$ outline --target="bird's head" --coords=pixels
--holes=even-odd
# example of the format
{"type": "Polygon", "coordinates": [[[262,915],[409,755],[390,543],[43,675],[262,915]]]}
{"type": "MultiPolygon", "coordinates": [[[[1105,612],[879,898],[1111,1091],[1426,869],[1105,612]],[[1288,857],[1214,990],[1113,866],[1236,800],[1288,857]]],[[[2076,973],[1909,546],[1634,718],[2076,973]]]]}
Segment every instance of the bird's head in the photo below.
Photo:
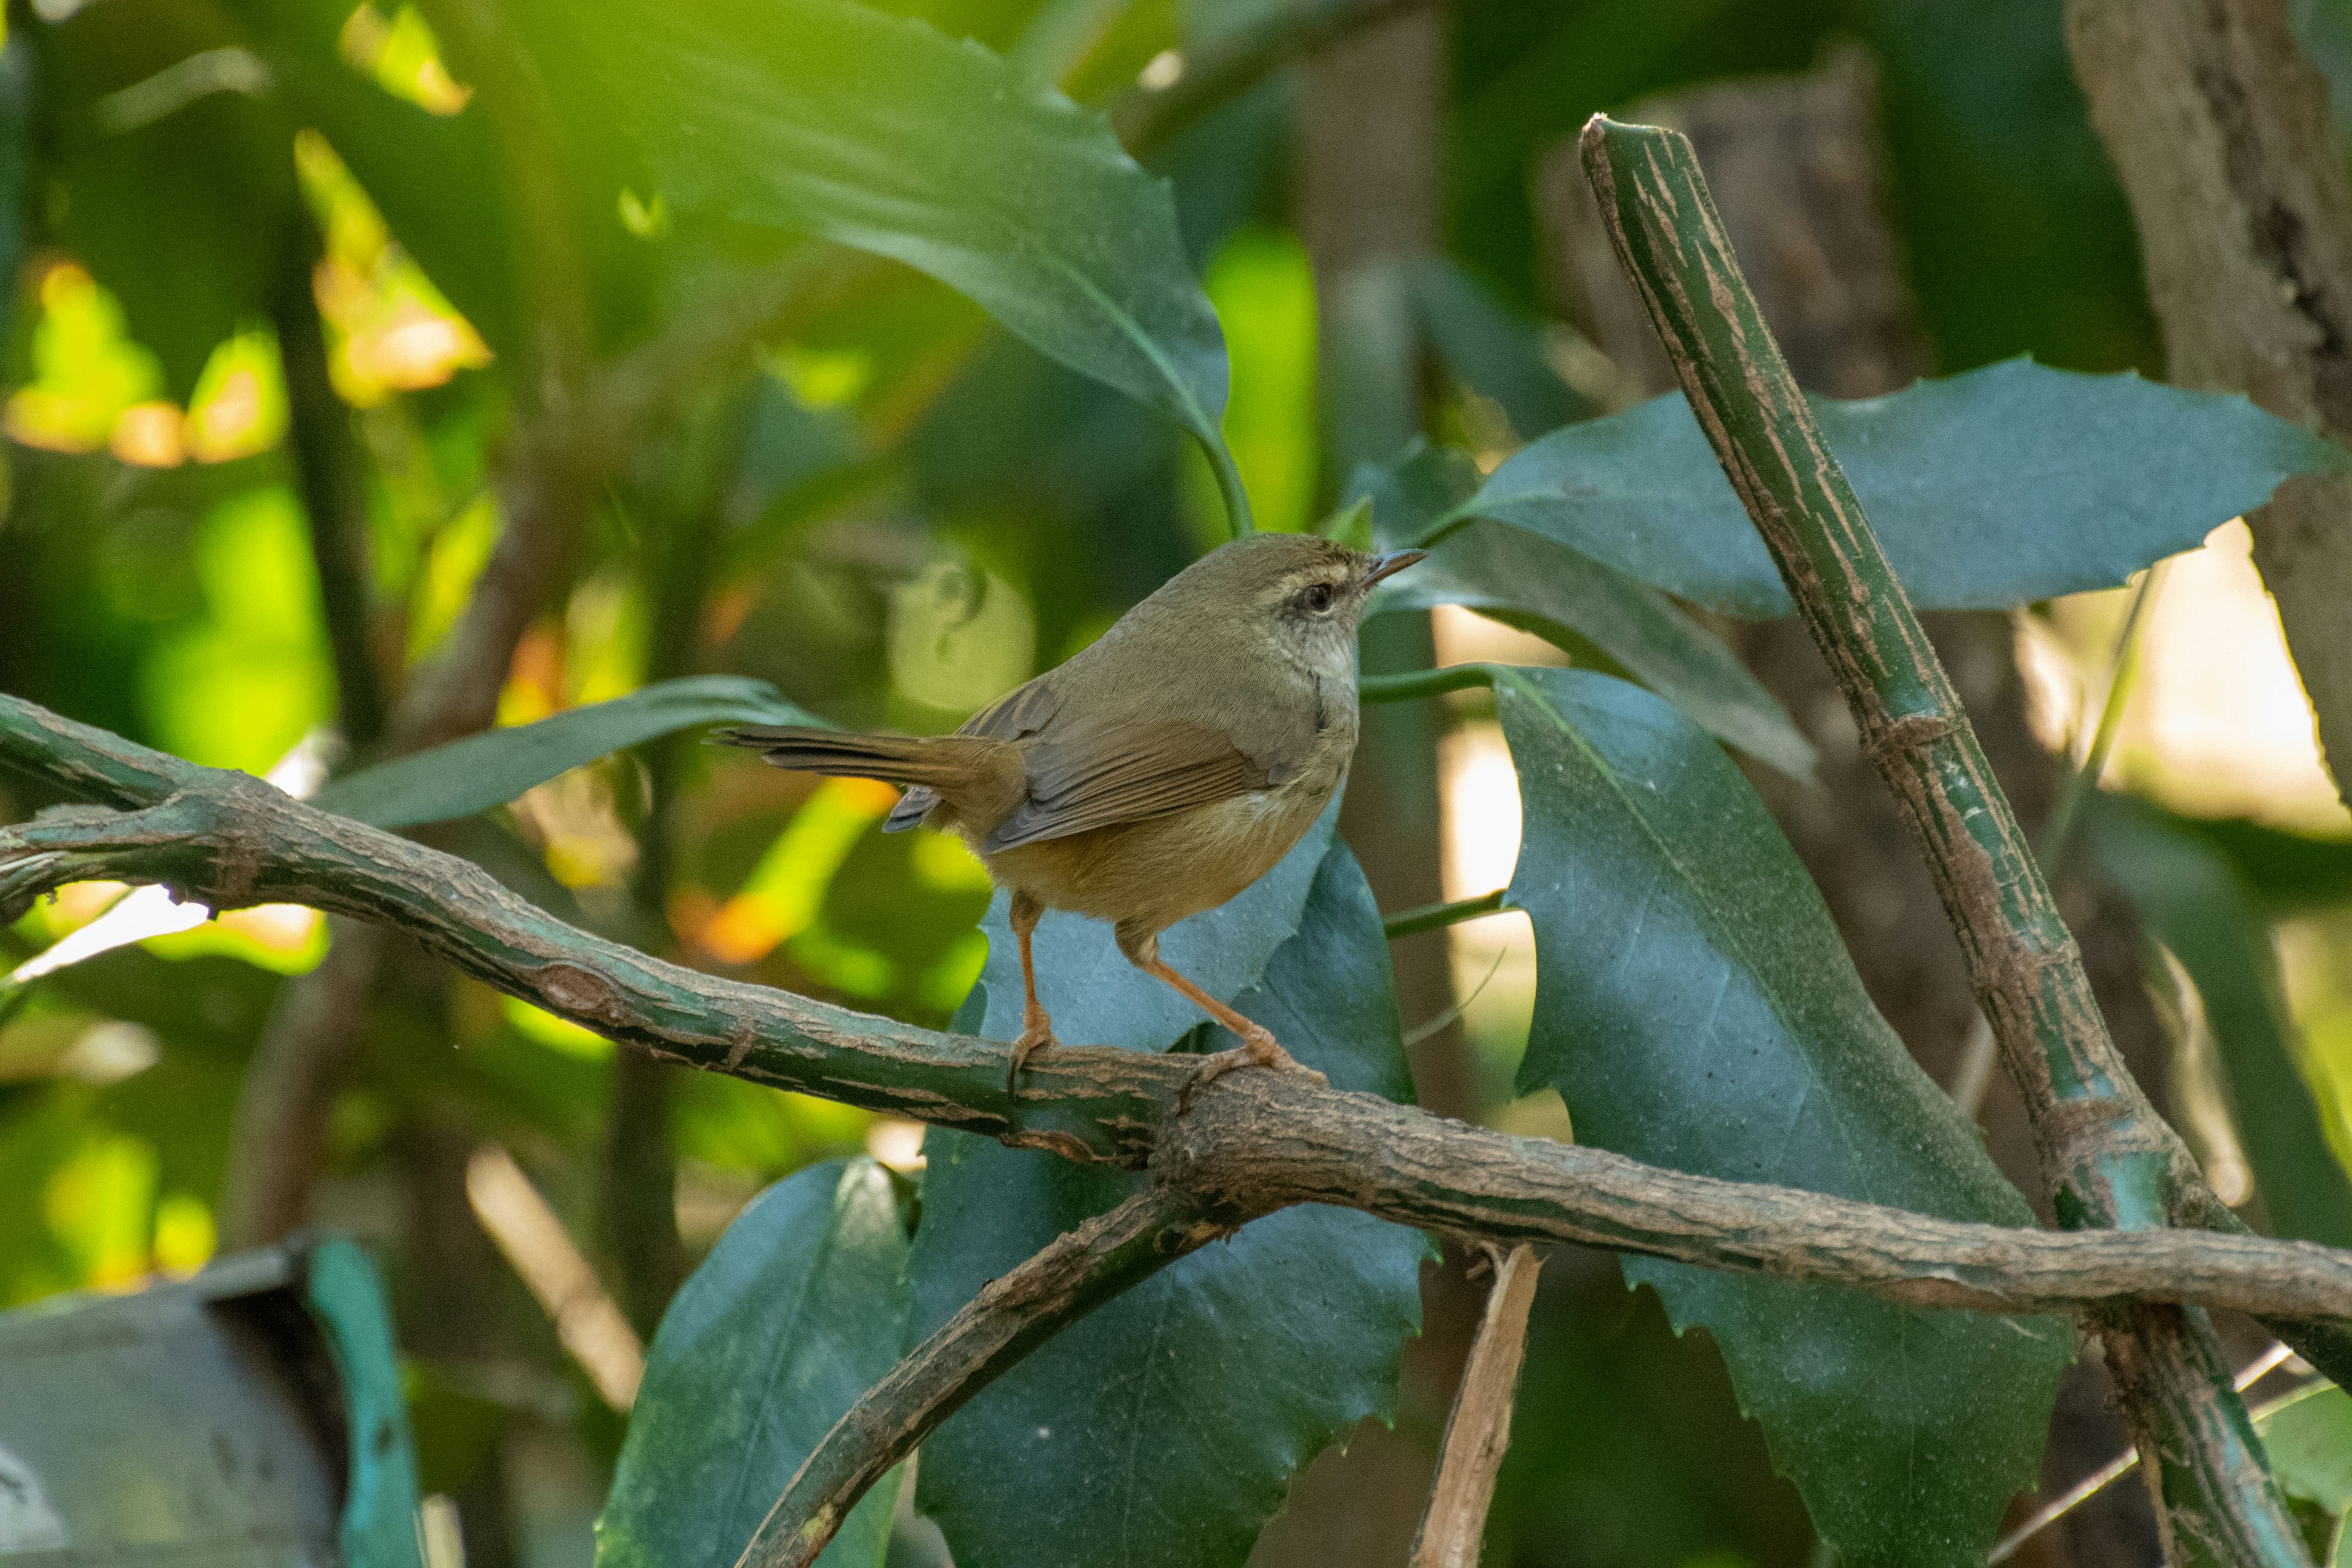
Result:
{"type": "Polygon", "coordinates": [[[1371,553],[1310,534],[1259,533],[1225,544],[1189,568],[1169,586],[1200,597],[1213,615],[1220,611],[1236,631],[1264,637],[1273,647],[1312,669],[1353,674],[1357,629],[1370,590],[1384,578],[1423,559],[1427,552],[1417,549],[1371,553]]]}

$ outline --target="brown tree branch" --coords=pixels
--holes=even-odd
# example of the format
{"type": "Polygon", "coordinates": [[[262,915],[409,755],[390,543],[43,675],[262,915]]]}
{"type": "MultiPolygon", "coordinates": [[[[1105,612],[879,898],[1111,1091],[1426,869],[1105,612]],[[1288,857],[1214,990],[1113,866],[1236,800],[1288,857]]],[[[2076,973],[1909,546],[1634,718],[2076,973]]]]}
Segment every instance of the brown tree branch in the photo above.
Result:
{"type": "MultiPolygon", "coordinates": [[[[2168,378],[2180,385],[2242,391],[2268,412],[2341,439],[2352,437],[2352,191],[2330,127],[2327,83],[2294,41],[2286,0],[2069,0],[2066,14],[2069,49],[2095,122],[2119,172],[2137,222],[2151,300],[2164,332],[2168,378]]],[[[2352,636],[2344,610],[2352,601],[2352,479],[2313,477],[2289,480],[2268,505],[2250,514],[2255,562],[2274,600],[2340,793],[2352,801],[2352,636]]]]}
{"type": "Polygon", "coordinates": [[[804,1461],[738,1560],[737,1568],[809,1568],[828,1543],[859,1498],[963,1404],[1051,1337],[1116,1295],[1230,1230],[1202,1218],[1197,1203],[1183,1194],[1154,1185],[1059,1237],[1006,1274],[992,1280],[847,1411],[804,1461]]]}
{"type": "Polygon", "coordinates": [[[1438,1468],[1411,1558],[1412,1568],[1476,1568],[1498,1468],[1508,1448],[1511,1421],[1540,1261],[1531,1246],[1523,1243],[1500,1255],[1479,1327],[1445,1426],[1438,1468]]]}
{"type": "Polygon", "coordinates": [[[132,809],[68,806],[0,831],[0,921],[63,883],[97,877],[160,884],[218,910],[290,901],[399,929],[432,953],[499,989],[661,1058],[1091,1161],[1149,1168],[1223,1225],[1304,1202],[1355,1207],[1400,1224],[1506,1241],[1572,1241],[1722,1268],[1841,1283],[1910,1305],[2023,1313],[2133,1301],[2199,1305],[2341,1323],[2352,1320],[2352,1252],[2253,1237],[2195,1231],[2053,1233],[1944,1220],[1820,1194],[1663,1171],[1604,1152],[1475,1129],[1372,1097],[1317,1089],[1288,1074],[1230,1074],[1179,1117],[1174,1106],[1192,1074],[1181,1057],[1073,1046],[1032,1062],[1017,1098],[1005,1096],[1008,1044],[929,1030],[677,967],[552,920],[466,861],[306,805],[250,777],[181,763],[12,698],[0,697],[0,763],[132,809]]]}

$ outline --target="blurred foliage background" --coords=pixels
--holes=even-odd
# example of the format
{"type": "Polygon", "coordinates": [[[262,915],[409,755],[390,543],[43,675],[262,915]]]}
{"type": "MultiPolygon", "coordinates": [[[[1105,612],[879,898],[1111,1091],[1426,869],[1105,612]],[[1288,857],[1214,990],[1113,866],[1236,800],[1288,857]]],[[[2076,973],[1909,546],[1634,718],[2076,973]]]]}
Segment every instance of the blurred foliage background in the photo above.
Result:
{"type": "MultiPolygon", "coordinates": [[[[9,279],[0,521],[0,689],[205,763],[298,781],[395,747],[421,672],[460,646],[467,607],[523,501],[499,478],[519,444],[566,429],[572,362],[617,362],[762,261],[741,231],[675,215],[576,107],[578,68],[541,7],[479,0],[17,0],[0,57],[0,268],[9,279]],[[518,153],[484,126],[503,92],[564,129],[518,153]],[[513,234],[553,226],[571,270],[516,263],[513,234]],[[537,73],[517,89],[507,34],[537,73]]],[[[1927,372],[1948,374],[2022,353],[2074,370],[2163,372],[2126,210],[2067,70],[2057,0],[1456,0],[1440,12],[1265,0],[887,0],[1097,107],[1175,194],[1186,257],[1216,307],[1232,358],[1227,434],[1264,527],[1307,528],[1333,506],[1352,466],[1419,427],[1494,463],[1552,424],[1625,405],[1639,385],[1566,288],[1539,174],[1587,115],[1722,79],[1805,71],[1855,47],[1874,78],[1886,209],[1927,372]],[[1403,415],[1379,395],[1383,315],[1364,304],[1368,258],[1427,268],[1406,341],[1403,415]],[[1190,97],[1202,61],[1248,67],[1190,97]]],[[[583,483],[579,534],[548,563],[485,692],[508,725],[692,672],[741,672],[839,723],[934,732],[1078,647],[1225,531],[1214,478],[1172,422],[1029,348],[947,287],[905,268],[814,254],[813,285],[749,363],[721,364],[583,483]]],[[[375,1241],[393,1276],[426,1490],[452,1500],[468,1563],[581,1564],[618,1444],[634,1344],[568,1352],[530,1290],[575,1248],[645,1337],[682,1272],[762,1185],[811,1162],[862,1148],[901,1170],[919,1163],[917,1129],[725,1079],[626,1066],[596,1037],[392,952],[364,991],[364,1040],[333,1100],[311,1218],[375,1241]]],[[[446,840],[563,916],[712,970],[938,1026],[981,972],[986,879],[952,840],[877,833],[888,789],[782,773],[687,739],[571,773],[446,840]]],[[[189,1273],[220,1247],[240,1082],[296,978],[328,958],[331,932],[307,910],[263,908],[113,951],[17,994],[0,1033],[0,1307],[189,1273]]],[[[2151,620],[2107,784],[2208,824],[2242,905],[2244,993],[2199,1001],[2225,1034],[2236,1007],[2273,1026],[2317,1092],[2336,1159],[2352,1151],[2352,903],[2339,807],[2240,530],[2174,566],[2151,620]]],[[[1549,1272],[1488,1555],[1494,1563],[1710,1568],[1806,1562],[1812,1534],[1701,1335],[1679,1341],[1604,1260],[1570,1258],[1549,1272]]],[[[1482,893],[1509,879],[1517,804],[1489,700],[1442,710],[1433,780],[1373,735],[1353,837],[1386,907],[1482,893]],[[1444,859],[1415,869],[1404,838],[1436,811],[1444,859]]],[[[1501,914],[1400,945],[1401,993],[1425,1104],[1524,1131],[1561,1130],[1558,1099],[1511,1100],[1534,984],[1525,917],[1501,914]]],[[[1434,1269],[1398,1435],[1318,1462],[1258,1552],[1265,1563],[1400,1561],[1465,1331],[1459,1260],[1434,1269]]],[[[2014,631],[2038,743],[2078,750],[2107,686],[2122,592],[2037,606],[2014,631]]],[[[2260,1202],[2212,1035],[2178,1027],[2159,1070],[2224,1194],[2260,1202]]],[[[1375,629],[1370,658],[1561,659],[1524,635],[1454,609],[1375,629]]],[[[121,889],[89,886],[0,931],[0,966],[22,962],[104,912],[121,889]]],[[[2091,1395],[2051,1461],[2063,1483],[2122,1445],[2091,1395]]],[[[2324,66],[2352,60],[2352,22],[2315,0],[2302,17],[2324,66]]],[[[938,1540],[903,1521],[891,1561],[939,1561],[938,1540]]],[[[1940,1071],[1966,1029],[1905,1033],[1940,1071]]],[[[47,803],[0,779],[0,822],[47,803]]],[[[2216,917],[2201,904],[2166,942],[2185,949],[2216,917]]]]}

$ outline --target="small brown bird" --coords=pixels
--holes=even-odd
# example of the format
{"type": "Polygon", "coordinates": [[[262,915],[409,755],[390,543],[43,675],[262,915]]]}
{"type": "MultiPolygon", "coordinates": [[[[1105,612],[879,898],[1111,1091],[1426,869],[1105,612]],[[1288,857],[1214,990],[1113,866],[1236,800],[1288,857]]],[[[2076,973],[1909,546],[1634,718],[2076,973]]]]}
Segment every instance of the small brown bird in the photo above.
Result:
{"type": "Polygon", "coordinates": [[[952,736],[919,738],[793,728],[741,728],[719,732],[724,742],[763,750],[767,762],[786,769],[882,780],[906,789],[885,830],[929,825],[959,833],[1012,896],[1008,918],[1018,941],[1024,984],[1024,1030],[1014,1044],[1008,1091],[1034,1051],[1057,1043],[1036,987],[1031,938],[1045,909],[1060,909],[1114,922],[1117,944],[1129,962],[1173,987],[1241,1039],[1241,1047],[1206,1057],[1191,1088],[1246,1062],[1304,1071],[1264,1029],[1160,961],[1157,938],[1168,926],[1233,899],[1278,862],[1318,817],[1345,774],[1358,739],[1357,626],[1370,588],[1425,554],[1417,549],[1371,555],[1315,536],[1265,533],[1230,542],[1190,566],[1130,610],[1094,644],[976,714],[952,736]]]}

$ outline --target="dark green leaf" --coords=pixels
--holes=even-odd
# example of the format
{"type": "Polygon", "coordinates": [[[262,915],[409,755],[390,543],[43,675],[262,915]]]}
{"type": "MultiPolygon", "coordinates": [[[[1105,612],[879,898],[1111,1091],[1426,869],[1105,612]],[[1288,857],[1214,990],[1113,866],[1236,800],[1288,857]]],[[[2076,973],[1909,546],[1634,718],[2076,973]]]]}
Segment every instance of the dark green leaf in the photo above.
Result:
{"type": "Polygon", "coordinates": [[[1719,638],[1675,605],[1664,592],[1550,539],[1505,523],[1481,520],[1445,537],[1428,561],[1398,578],[1397,602],[1420,606],[1446,603],[1465,606],[1580,654],[1589,647],[1720,740],[1794,777],[1811,782],[1816,753],[1780,705],[1719,638]]]}
{"type": "Polygon", "coordinates": [[[2308,835],[2247,819],[2191,817],[2141,800],[2136,805],[2139,816],[2162,822],[2168,830],[2196,837],[2220,853],[2265,915],[2273,918],[2352,901],[2352,840],[2308,835]]]}
{"type": "MultiPolygon", "coordinates": [[[[1823,429],[1898,576],[1918,608],[1997,608],[2117,584],[2153,561],[2199,544],[2212,529],[2263,503],[2285,478],[2352,467],[2343,448],[2256,409],[2241,395],[2187,392],[2124,374],[2092,377],[2014,360],[1866,401],[1812,400],[1823,429]]],[[[1678,393],[1608,419],[1568,426],[1534,443],[1503,464],[1459,513],[1516,522],[1703,606],[1758,619],[1791,613],[1779,574],[1678,393]]]]}
{"type": "Polygon", "coordinates": [[[2132,900],[2147,934],[2170,951],[2194,984],[2231,1087],[2243,1143],[2274,1234],[2340,1247],[2352,1246],[2352,1184],[2329,1147],[2317,1102],[2295,1062],[2294,1035],[2268,928],[2227,858],[2211,843],[2172,826],[2160,813],[2127,797],[2102,794],[2093,798],[2084,815],[2084,833],[2102,873],[2132,900]]]}
{"type": "Polygon", "coordinates": [[[1173,416],[1202,440],[1235,508],[1244,505],[1220,430],[1228,384],[1224,347],[1214,312],[1186,266],[1169,190],[1129,159],[1102,121],[974,43],[952,41],[926,24],[845,0],[705,0],[688,10],[635,0],[595,14],[593,36],[637,140],[674,205],[763,226],[814,235],[894,258],[951,284],[1042,351],[1173,416]]]}
{"type": "Polygon", "coordinates": [[[345,0],[229,0],[293,114],[322,135],[375,203],[394,237],[493,349],[504,354],[517,348],[516,310],[499,156],[484,113],[477,107],[453,116],[437,115],[383,90],[353,70],[340,52],[338,37],[354,7],[345,0]]]}
{"type": "Polygon", "coordinates": [[[319,807],[383,828],[400,828],[469,816],[515,799],[539,784],[612,752],[686,729],[727,722],[818,725],[824,722],[782,699],[768,683],[735,676],[701,676],[658,683],[615,700],[572,710],[530,724],[478,734],[372,767],[331,783],[314,799],[319,807]]]}
{"type": "MultiPolygon", "coordinates": [[[[1816,889],[1748,784],[1723,752],[1654,697],[1591,671],[1501,668],[1495,677],[1500,716],[1520,780],[1526,835],[1507,900],[1534,919],[1538,1001],[1519,1089],[1558,1088],[1581,1141],[1666,1167],[1738,1180],[1780,1184],[1955,1218],[2030,1226],[2032,1213],[1988,1160],[1975,1131],[1916,1066],[1868,1000],[1816,889]]],[[[1980,1564],[2010,1496],[2032,1482],[2058,1372],[2072,1354],[2072,1331],[2063,1318],[2015,1321],[1908,1309],[1835,1288],[1628,1259],[1627,1279],[1655,1286],[1678,1329],[1704,1322],[1721,1346],[1744,1408],[1762,1423],[1777,1466],[1796,1482],[1822,1532],[1852,1564],[1980,1564]]]]}
{"type": "Polygon", "coordinates": [[[62,216],[57,238],[121,300],[131,334],[157,355],[171,398],[185,401],[216,346],[263,316],[263,292],[295,189],[287,126],[257,90],[251,58],[235,49],[236,37],[200,7],[137,8],[83,6],[60,24],[27,26],[40,57],[45,120],[58,132],[53,168],[62,216]]]}
{"type": "MultiPolygon", "coordinates": [[[[1655,588],[1544,535],[1492,521],[1475,520],[1444,537],[1427,560],[1381,590],[1374,611],[1457,604],[1550,641],[1587,662],[1626,674],[1661,695],[1719,739],[1799,779],[1811,780],[1815,752],[1777,700],[1717,637],[1655,588]]],[[[1350,481],[1349,494],[1373,503],[1375,531],[1385,543],[1410,537],[1460,504],[1477,489],[1477,471],[1465,453],[1443,447],[1418,449],[1395,464],[1361,468],[1350,481]]]]}
{"type": "Polygon", "coordinates": [[[2340,1389],[2326,1388],[2280,1411],[2265,1424],[2260,1436],[2281,1488],[2289,1494],[2315,1503],[2335,1515],[2352,1508],[2352,1395],[2340,1389]]]}
{"type": "MultiPolygon", "coordinates": [[[[940,1523],[961,1568],[1052,1563],[1057,1568],[1211,1568],[1241,1563],[1296,1469],[1368,1415],[1392,1415],[1401,1342],[1418,1328],[1420,1237],[1349,1211],[1303,1207],[1277,1214],[1171,1266],[1056,1337],[949,1420],[924,1447],[918,1505],[940,1523]]],[[[1378,913],[1353,858],[1324,828],[1240,900],[1171,930],[1162,949],[1172,963],[1273,1030],[1287,1049],[1342,1087],[1404,1098],[1410,1094],[1378,913]]],[[[924,1219],[912,1261],[919,1329],[941,1322],[985,1283],[1069,1227],[1124,1199],[1145,1178],[936,1130],[929,1137],[924,1219]]],[[[1036,938],[1041,984],[1062,1038],[1160,1049],[1184,1034],[1197,1015],[1149,995],[1099,923],[1049,914],[1036,938]]],[[[984,1032],[1003,1038],[1019,1028],[1021,987],[1000,900],[992,917],[984,1032]]]]}
{"type": "MultiPolygon", "coordinates": [[[[769,1189],[739,1216],[668,1307],[654,1342],[609,1500],[597,1523],[596,1563],[603,1568],[654,1568],[733,1562],[803,1461],[836,1420],[894,1364],[905,1349],[909,1296],[903,1274],[908,1244],[889,1173],[864,1158],[809,1167],[769,1189]]],[[[825,1568],[879,1567],[898,1487],[895,1471],[861,1500],[819,1561],[825,1568]]]]}
{"type": "Polygon", "coordinates": [[[1519,314],[1449,257],[1435,256],[1403,264],[1412,267],[1412,294],[1423,329],[1445,364],[1462,382],[1498,405],[1521,439],[1537,436],[1596,412],[1591,405],[1562,380],[1544,356],[1540,324],[1519,314]]]}

